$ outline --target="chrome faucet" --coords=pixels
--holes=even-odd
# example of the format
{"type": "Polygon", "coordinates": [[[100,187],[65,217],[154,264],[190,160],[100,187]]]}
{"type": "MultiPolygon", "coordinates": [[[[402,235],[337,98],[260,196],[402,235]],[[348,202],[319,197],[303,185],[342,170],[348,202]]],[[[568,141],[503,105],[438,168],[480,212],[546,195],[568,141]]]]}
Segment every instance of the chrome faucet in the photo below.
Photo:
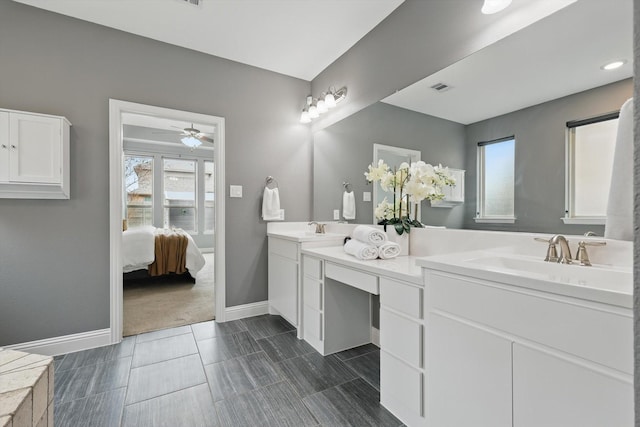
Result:
{"type": "Polygon", "coordinates": [[[557,234],[552,237],[549,241],[549,245],[553,245],[560,244],[560,256],[557,262],[565,264],[571,264],[572,260],[571,251],[567,239],[562,235],[557,234]]]}
{"type": "Polygon", "coordinates": [[[319,223],[315,221],[312,221],[307,224],[310,225],[315,224],[316,226],[315,233],[320,234],[324,234],[325,232],[325,224],[319,223]]]}

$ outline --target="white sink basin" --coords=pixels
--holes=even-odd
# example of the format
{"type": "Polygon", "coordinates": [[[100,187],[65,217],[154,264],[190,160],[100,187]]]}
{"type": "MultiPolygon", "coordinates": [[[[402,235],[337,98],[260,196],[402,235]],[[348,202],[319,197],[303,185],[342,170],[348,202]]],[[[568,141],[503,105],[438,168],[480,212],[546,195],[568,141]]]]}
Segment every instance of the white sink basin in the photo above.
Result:
{"type": "Polygon", "coordinates": [[[631,270],[625,270],[602,265],[582,266],[577,263],[569,265],[543,261],[542,259],[496,254],[466,259],[465,261],[487,270],[519,275],[554,282],[601,289],[616,292],[631,292],[633,281],[633,276],[631,270]]]}

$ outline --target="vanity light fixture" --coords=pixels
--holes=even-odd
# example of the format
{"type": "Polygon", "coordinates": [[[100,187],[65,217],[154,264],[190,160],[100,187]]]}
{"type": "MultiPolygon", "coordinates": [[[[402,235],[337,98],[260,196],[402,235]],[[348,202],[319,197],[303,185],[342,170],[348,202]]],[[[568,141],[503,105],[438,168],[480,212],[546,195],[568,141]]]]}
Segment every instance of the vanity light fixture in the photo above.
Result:
{"type": "Polygon", "coordinates": [[[601,66],[602,71],[603,70],[613,70],[619,68],[624,65],[627,61],[625,60],[616,60],[601,66]]]}
{"type": "Polygon", "coordinates": [[[320,114],[326,113],[329,109],[334,107],[346,97],[347,88],[343,87],[337,90],[332,87],[328,89],[328,91],[321,94],[319,98],[315,98],[310,95],[306,97],[306,102],[301,114],[300,119],[300,123],[310,123],[312,119],[314,119],[320,116],[320,114]]]}
{"type": "Polygon", "coordinates": [[[484,3],[480,11],[484,14],[494,14],[499,12],[505,9],[511,4],[512,0],[484,0],[484,3]]]}

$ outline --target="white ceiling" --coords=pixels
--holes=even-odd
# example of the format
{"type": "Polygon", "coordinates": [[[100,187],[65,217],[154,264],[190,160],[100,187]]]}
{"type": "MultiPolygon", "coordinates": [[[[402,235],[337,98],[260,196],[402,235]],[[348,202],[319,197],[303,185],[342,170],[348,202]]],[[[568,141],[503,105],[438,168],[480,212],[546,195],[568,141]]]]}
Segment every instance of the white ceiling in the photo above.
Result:
{"type": "Polygon", "coordinates": [[[182,0],[13,0],[18,2],[121,30],[153,39],[310,81],[337,59],[400,5],[405,0],[201,0],[201,5],[193,6],[182,0]]]}
{"type": "Polygon", "coordinates": [[[408,87],[384,99],[386,103],[465,124],[473,123],[554,99],[631,77],[633,73],[633,0],[580,0],[563,9],[408,87]],[[616,71],[604,71],[599,68],[604,64],[615,59],[625,59],[629,62],[616,71]],[[437,83],[445,83],[453,88],[444,92],[437,92],[430,87],[437,83]]]}

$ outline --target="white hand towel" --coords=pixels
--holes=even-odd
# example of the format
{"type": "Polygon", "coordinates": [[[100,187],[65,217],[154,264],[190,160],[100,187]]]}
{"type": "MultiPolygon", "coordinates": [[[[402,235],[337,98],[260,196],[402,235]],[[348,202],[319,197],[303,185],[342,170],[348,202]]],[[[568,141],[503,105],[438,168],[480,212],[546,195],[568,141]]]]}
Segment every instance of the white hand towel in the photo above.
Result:
{"type": "Polygon", "coordinates": [[[387,236],[385,232],[376,228],[368,226],[360,225],[353,230],[352,238],[357,240],[374,245],[379,246],[387,241],[387,236]]]}
{"type": "Polygon", "coordinates": [[[345,252],[362,260],[370,260],[377,259],[379,254],[378,248],[374,245],[365,243],[354,239],[350,239],[345,243],[344,248],[345,252]]]}
{"type": "Polygon", "coordinates": [[[396,257],[400,255],[401,249],[400,245],[394,242],[386,242],[378,247],[379,257],[382,259],[391,259],[396,257]]]}
{"type": "Polygon", "coordinates": [[[343,216],[345,220],[354,220],[356,216],[355,196],[353,191],[349,192],[345,191],[343,194],[343,216]]]}
{"type": "Polygon", "coordinates": [[[265,187],[263,195],[262,208],[262,216],[264,221],[280,220],[280,201],[278,188],[270,189],[265,187]]]}
{"type": "Polygon", "coordinates": [[[634,237],[633,228],[633,182],[634,178],[633,171],[634,140],[633,131],[633,97],[624,103],[620,111],[617,136],[613,162],[612,175],[609,194],[604,236],[607,238],[632,241],[634,237]]]}

